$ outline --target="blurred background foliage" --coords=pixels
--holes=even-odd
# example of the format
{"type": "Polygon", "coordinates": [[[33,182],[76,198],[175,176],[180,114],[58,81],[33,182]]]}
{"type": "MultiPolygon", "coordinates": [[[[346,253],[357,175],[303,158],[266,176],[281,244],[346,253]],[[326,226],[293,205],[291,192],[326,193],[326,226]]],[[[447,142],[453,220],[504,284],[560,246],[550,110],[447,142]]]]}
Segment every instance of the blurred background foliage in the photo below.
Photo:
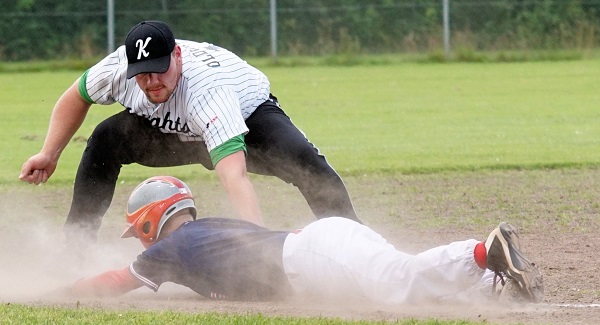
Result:
{"type": "MultiPolygon", "coordinates": [[[[284,56],[354,54],[429,53],[443,51],[442,0],[277,0],[278,54],[284,56]]],[[[471,51],[511,51],[593,49],[599,46],[600,0],[450,0],[451,48],[459,53],[471,51]]],[[[83,59],[101,56],[107,53],[107,1],[60,0],[0,0],[3,10],[0,16],[0,61],[83,59]]],[[[144,19],[158,19],[169,22],[178,38],[209,42],[228,48],[242,56],[269,56],[271,51],[270,36],[269,0],[117,0],[115,4],[115,46],[121,45],[130,27],[144,19]]]]}

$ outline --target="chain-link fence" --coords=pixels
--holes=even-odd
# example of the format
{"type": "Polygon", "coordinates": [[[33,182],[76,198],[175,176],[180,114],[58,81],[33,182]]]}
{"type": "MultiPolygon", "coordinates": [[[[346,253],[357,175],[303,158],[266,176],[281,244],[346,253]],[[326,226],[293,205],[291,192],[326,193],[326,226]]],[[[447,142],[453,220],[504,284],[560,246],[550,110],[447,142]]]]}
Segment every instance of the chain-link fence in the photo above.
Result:
{"type": "MultiPolygon", "coordinates": [[[[342,53],[395,53],[444,51],[443,0],[311,0],[277,0],[277,47],[279,55],[324,55],[342,53]]],[[[589,49],[599,45],[600,0],[449,0],[449,44],[452,49],[467,48],[475,50],[589,49]]],[[[20,60],[94,57],[106,53],[109,43],[107,1],[44,0],[14,1],[0,0],[4,10],[0,17],[0,60],[20,60]]],[[[118,47],[122,43],[130,27],[143,19],[162,19],[171,25],[178,38],[206,41],[226,47],[242,55],[255,56],[267,56],[271,54],[270,0],[210,0],[202,1],[148,0],[143,2],[131,0],[120,0],[114,2],[114,41],[118,47]]]]}

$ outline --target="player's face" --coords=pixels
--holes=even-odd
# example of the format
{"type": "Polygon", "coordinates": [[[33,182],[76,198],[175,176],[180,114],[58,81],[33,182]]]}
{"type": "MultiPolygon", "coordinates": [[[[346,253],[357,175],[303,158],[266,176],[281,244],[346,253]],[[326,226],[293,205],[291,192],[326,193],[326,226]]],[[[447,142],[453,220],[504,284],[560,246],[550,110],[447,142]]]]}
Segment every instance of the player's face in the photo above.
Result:
{"type": "Polygon", "coordinates": [[[171,61],[169,69],[164,73],[142,73],[135,76],[136,81],[138,85],[146,95],[151,102],[157,104],[166,102],[174,91],[176,87],[181,74],[181,51],[178,45],[176,46],[174,51],[171,56],[171,61]]]}

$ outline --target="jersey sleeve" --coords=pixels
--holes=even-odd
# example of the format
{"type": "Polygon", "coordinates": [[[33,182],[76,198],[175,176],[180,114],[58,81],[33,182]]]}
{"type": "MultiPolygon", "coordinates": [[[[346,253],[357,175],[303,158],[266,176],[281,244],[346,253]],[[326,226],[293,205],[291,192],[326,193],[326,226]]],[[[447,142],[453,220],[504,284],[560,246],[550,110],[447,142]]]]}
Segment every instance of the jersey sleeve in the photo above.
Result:
{"type": "Polygon", "coordinates": [[[80,78],[78,84],[78,90],[81,97],[87,102],[91,104],[94,104],[94,102],[89,96],[86,85],[87,76],[89,72],[89,69],[84,72],[84,73],[80,78]]]}
{"type": "Polygon", "coordinates": [[[228,140],[214,149],[210,151],[210,155],[213,166],[216,166],[219,161],[224,158],[238,151],[244,151],[245,155],[247,153],[246,146],[244,140],[244,135],[239,135],[228,140]]]}
{"type": "Polygon", "coordinates": [[[110,54],[89,69],[81,76],[78,87],[81,97],[90,103],[94,103],[106,105],[112,104],[116,102],[117,92],[124,90],[127,81],[126,76],[126,68],[127,64],[124,47],[124,45],[114,52],[110,54]]]}
{"type": "Polygon", "coordinates": [[[177,250],[174,245],[170,245],[167,240],[162,240],[150,247],[138,256],[137,260],[130,265],[129,270],[133,276],[139,280],[142,284],[156,292],[162,283],[167,282],[177,282],[176,279],[179,272],[179,266],[177,254],[177,250]]]}
{"type": "Polygon", "coordinates": [[[246,134],[248,130],[241,112],[240,103],[234,91],[228,87],[218,87],[209,89],[201,94],[194,96],[190,100],[189,106],[190,108],[190,128],[193,133],[202,135],[209,152],[229,140],[241,134],[246,134]]]}

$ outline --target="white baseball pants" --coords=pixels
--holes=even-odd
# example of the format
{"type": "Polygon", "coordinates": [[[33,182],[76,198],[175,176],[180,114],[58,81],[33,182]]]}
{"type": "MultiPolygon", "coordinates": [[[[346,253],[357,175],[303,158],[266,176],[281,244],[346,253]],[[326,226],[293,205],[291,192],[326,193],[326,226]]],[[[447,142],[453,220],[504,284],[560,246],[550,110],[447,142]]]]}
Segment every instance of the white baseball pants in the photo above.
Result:
{"type": "Polygon", "coordinates": [[[490,276],[475,263],[473,255],[474,247],[479,241],[472,239],[437,247],[415,255],[401,252],[370,228],[345,218],[331,217],[317,220],[306,227],[299,233],[288,235],[283,248],[283,266],[295,294],[314,296],[330,301],[341,301],[356,300],[382,304],[400,304],[444,300],[454,296],[458,296],[474,287],[481,286],[485,281],[491,286],[490,276]]]}

